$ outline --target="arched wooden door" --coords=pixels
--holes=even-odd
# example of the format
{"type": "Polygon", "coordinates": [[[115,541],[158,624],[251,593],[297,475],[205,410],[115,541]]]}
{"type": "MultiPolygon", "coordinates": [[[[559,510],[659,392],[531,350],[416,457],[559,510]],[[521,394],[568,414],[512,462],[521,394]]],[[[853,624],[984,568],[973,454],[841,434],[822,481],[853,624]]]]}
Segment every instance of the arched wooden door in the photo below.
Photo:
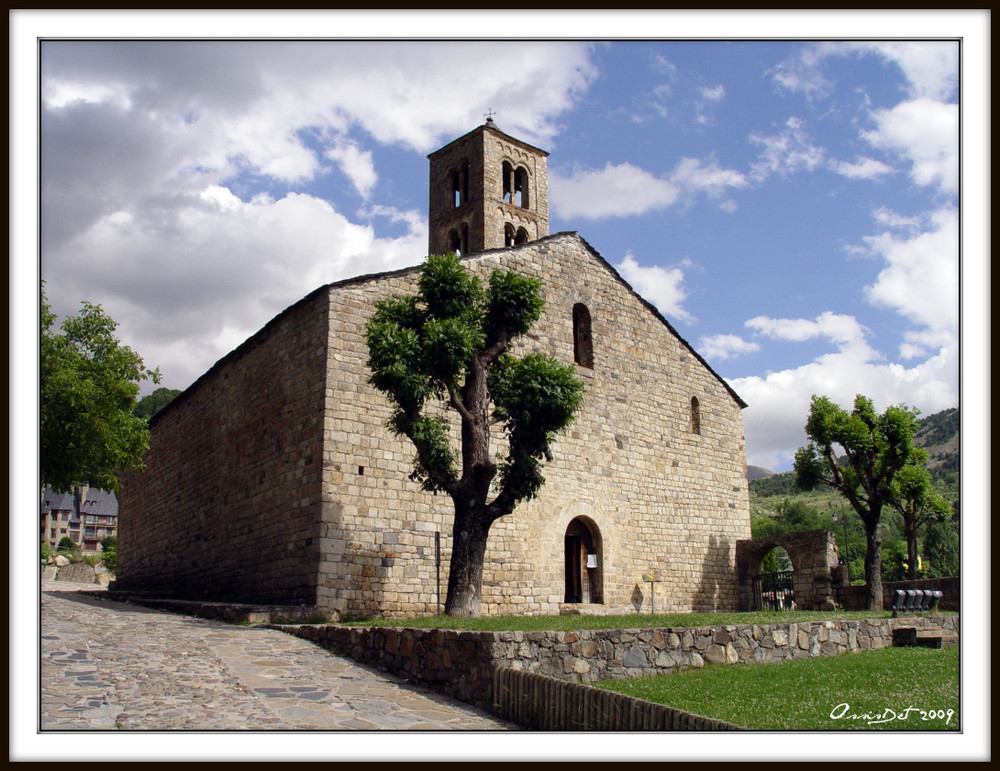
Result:
{"type": "Polygon", "coordinates": [[[565,603],[603,603],[600,544],[600,533],[596,525],[589,518],[577,517],[571,521],[567,527],[564,537],[565,571],[565,603]]]}

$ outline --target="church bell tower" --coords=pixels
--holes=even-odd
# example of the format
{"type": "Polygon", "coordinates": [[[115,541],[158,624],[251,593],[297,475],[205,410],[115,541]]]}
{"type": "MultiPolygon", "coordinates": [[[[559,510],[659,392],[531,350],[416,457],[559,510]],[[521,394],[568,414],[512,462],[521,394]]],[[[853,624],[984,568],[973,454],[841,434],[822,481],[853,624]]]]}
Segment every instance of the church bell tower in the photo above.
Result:
{"type": "Polygon", "coordinates": [[[548,235],[547,162],[548,153],[510,136],[499,129],[490,116],[483,125],[430,154],[429,254],[453,253],[465,254],[516,245],[548,235]]]}

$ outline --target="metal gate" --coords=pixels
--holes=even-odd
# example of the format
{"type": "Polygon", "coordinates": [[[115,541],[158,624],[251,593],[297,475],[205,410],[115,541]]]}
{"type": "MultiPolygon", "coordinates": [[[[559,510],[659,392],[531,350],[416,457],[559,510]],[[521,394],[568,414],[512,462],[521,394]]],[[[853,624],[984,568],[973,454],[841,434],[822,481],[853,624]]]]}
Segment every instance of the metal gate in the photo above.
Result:
{"type": "Polygon", "coordinates": [[[794,608],[794,571],[780,571],[780,572],[760,574],[754,577],[752,582],[754,610],[788,610],[794,608]]]}

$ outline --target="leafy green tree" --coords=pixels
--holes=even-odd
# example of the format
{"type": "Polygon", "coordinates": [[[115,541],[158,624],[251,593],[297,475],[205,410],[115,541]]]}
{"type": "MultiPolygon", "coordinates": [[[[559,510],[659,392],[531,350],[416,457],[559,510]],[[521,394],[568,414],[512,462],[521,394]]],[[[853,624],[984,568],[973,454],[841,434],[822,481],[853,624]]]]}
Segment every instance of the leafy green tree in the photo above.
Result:
{"type": "Polygon", "coordinates": [[[127,468],[141,469],[143,456],[148,446],[146,421],[132,415],[140,382],[147,378],[159,383],[159,371],[147,369],[138,354],[120,343],[114,335],[117,325],[99,306],[84,302],[80,315],[66,318],[60,332],[54,329],[55,317],[42,293],[41,300],[40,378],[40,453],[41,483],[64,493],[83,483],[109,492],[119,489],[119,474],[127,468]]]}
{"type": "Polygon", "coordinates": [[[116,568],[117,536],[107,536],[100,541],[101,551],[101,561],[109,571],[114,572],[116,568]]]}
{"type": "Polygon", "coordinates": [[[535,497],[543,484],[542,461],[552,459],[551,445],[556,434],[569,425],[582,402],[583,385],[573,368],[536,352],[517,358],[508,351],[512,342],[524,335],[539,318],[543,308],[539,281],[511,271],[495,270],[486,285],[466,271],[455,254],[428,257],[420,272],[417,295],[381,300],[366,327],[371,384],[386,395],[395,409],[387,425],[396,435],[408,437],[417,451],[412,476],[426,491],[447,493],[454,505],[453,541],[445,613],[458,616],[476,616],[480,613],[483,566],[490,527],[494,521],[512,512],[518,503],[535,497]],[[460,421],[461,452],[456,453],[449,440],[449,409],[460,421]],[[494,426],[500,426],[502,437],[493,437],[494,426]]]}
{"type": "Polygon", "coordinates": [[[952,514],[952,505],[934,490],[930,474],[923,464],[926,463],[927,453],[915,447],[910,465],[904,466],[897,474],[893,483],[894,495],[893,507],[899,512],[903,519],[903,527],[907,550],[907,579],[914,579],[918,577],[918,558],[917,530],[930,521],[946,521],[952,514]]]}
{"type": "Polygon", "coordinates": [[[924,554],[928,577],[937,578],[956,576],[960,575],[960,541],[957,521],[952,519],[945,521],[932,520],[926,526],[924,536],[924,554]]]}
{"type": "Polygon", "coordinates": [[[60,552],[76,552],[79,548],[78,544],[68,536],[63,536],[57,544],[57,550],[60,552]]]}
{"type": "Polygon", "coordinates": [[[155,390],[150,394],[141,398],[133,409],[133,414],[147,421],[168,404],[182,392],[179,390],[162,387],[155,390]]]}
{"type": "Polygon", "coordinates": [[[906,577],[908,572],[906,546],[904,542],[894,540],[885,542],[883,546],[882,573],[883,579],[888,582],[903,581],[906,577]]]}
{"type": "Polygon", "coordinates": [[[796,451],[794,465],[797,483],[801,489],[810,490],[824,484],[839,490],[859,515],[865,527],[866,539],[865,574],[869,610],[882,610],[881,541],[882,507],[893,506],[899,493],[894,483],[901,469],[915,461],[913,438],[918,427],[917,410],[903,405],[888,407],[882,415],[877,414],[870,399],[862,395],[856,395],[853,410],[849,413],[824,397],[814,395],[805,428],[810,444],[796,451]],[[838,448],[843,454],[842,460],[838,460],[838,448]]]}

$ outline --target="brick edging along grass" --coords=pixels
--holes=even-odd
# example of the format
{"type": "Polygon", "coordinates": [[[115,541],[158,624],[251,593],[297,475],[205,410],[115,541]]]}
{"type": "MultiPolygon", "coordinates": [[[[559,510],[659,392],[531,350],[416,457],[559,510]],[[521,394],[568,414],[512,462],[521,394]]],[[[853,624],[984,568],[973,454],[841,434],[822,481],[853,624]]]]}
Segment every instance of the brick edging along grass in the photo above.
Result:
{"type": "Polygon", "coordinates": [[[886,619],[833,620],[763,625],[739,624],[689,628],[611,629],[564,631],[462,631],[397,627],[368,627],[325,625],[300,625],[276,627],[329,648],[365,664],[372,665],[484,709],[494,710],[494,675],[500,668],[535,673],[569,682],[590,683],[600,680],[645,676],[713,663],[763,663],[890,647],[893,629],[903,627],[938,627],[955,636],[959,633],[959,616],[935,616],[886,619]]]}

